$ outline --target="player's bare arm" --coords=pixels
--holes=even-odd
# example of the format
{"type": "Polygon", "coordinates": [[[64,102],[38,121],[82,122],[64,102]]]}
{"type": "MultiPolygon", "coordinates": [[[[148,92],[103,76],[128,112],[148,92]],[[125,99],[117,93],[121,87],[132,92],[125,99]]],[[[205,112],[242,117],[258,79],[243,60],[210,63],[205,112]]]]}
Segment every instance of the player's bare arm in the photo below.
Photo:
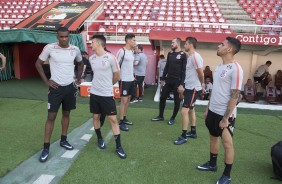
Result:
{"type": "Polygon", "coordinates": [[[113,84],[114,84],[120,80],[120,72],[118,71],[119,72],[114,72],[113,75],[113,84]]]}

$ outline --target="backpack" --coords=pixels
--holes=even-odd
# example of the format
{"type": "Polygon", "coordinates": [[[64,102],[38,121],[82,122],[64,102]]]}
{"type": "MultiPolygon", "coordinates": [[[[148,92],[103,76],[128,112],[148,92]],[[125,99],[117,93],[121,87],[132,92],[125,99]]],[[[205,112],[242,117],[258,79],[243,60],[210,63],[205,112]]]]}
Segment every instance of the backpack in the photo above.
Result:
{"type": "Polygon", "coordinates": [[[273,170],[275,177],[272,178],[282,181],[282,141],[279,142],[272,146],[271,151],[271,156],[273,168],[273,170]]]}

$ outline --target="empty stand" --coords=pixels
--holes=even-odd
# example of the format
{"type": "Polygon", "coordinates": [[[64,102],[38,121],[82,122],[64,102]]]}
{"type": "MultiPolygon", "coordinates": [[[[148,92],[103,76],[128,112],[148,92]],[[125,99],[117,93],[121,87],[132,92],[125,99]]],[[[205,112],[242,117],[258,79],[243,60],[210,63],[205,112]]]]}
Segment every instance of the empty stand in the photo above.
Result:
{"type": "MultiPolygon", "coordinates": [[[[238,2],[242,7],[249,15],[251,18],[255,19],[255,23],[259,25],[282,25],[281,21],[282,17],[282,11],[281,13],[282,4],[282,0],[238,0],[238,2]]],[[[281,28],[276,28],[271,26],[269,27],[263,27],[262,29],[263,33],[271,34],[272,35],[276,35],[280,34],[281,30],[281,28]]]]}

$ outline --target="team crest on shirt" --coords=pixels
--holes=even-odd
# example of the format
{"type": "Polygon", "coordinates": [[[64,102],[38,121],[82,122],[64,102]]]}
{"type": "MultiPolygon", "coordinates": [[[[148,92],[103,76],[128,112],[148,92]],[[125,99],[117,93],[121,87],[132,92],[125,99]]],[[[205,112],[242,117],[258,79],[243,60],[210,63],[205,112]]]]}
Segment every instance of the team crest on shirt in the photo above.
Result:
{"type": "Polygon", "coordinates": [[[72,49],[70,49],[70,55],[73,56],[74,54],[74,50],[72,49]]]}
{"type": "Polygon", "coordinates": [[[125,90],[124,89],[122,93],[124,94],[122,95],[127,95],[127,91],[125,90]]]}
{"type": "Polygon", "coordinates": [[[227,70],[223,70],[220,75],[221,78],[224,78],[226,76],[227,70]]]}
{"type": "Polygon", "coordinates": [[[102,65],[103,67],[106,66],[107,60],[102,60],[102,65]]]}
{"type": "Polygon", "coordinates": [[[180,59],[181,57],[181,55],[179,53],[176,57],[176,59],[180,59]]]}
{"type": "Polygon", "coordinates": [[[227,65],[227,69],[230,69],[228,70],[232,69],[232,65],[227,65]]]}

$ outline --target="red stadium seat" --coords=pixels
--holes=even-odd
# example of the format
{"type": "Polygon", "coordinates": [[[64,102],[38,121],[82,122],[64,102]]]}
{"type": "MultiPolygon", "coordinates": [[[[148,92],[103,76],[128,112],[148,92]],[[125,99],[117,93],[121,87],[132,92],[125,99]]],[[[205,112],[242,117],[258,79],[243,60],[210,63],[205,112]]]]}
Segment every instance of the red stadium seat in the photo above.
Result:
{"type": "Polygon", "coordinates": [[[255,84],[253,83],[251,79],[248,79],[246,84],[244,86],[244,92],[243,96],[247,102],[251,103],[255,103],[255,102],[257,99],[257,92],[255,84]]]}
{"type": "Polygon", "coordinates": [[[265,93],[265,99],[268,103],[272,104],[276,104],[278,103],[278,99],[277,90],[276,86],[275,86],[273,81],[270,81],[268,85],[266,86],[265,93]]]}

